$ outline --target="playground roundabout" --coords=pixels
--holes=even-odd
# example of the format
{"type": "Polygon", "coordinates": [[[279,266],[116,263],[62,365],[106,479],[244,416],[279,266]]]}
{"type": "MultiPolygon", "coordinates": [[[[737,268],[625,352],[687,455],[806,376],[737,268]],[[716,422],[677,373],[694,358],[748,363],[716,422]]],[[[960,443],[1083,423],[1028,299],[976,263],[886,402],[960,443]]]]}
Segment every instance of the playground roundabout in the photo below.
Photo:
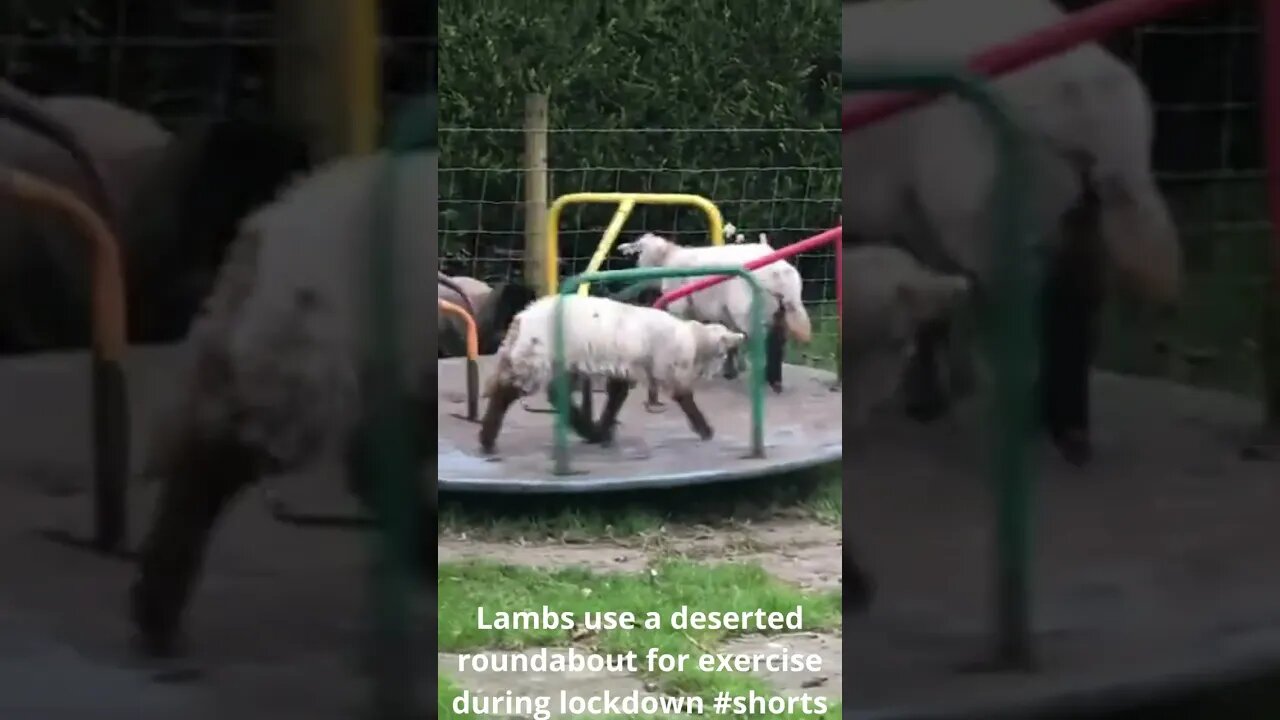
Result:
{"type": "MultiPolygon", "coordinates": [[[[438,458],[439,488],[443,491],[476,491],[502,493],[566,493],[655,488],[720,482],[789,472],[840,462],[842,450],[841,396],[833,373],[794,365],[784,365],[784,390],[778,394],[765,391],[764,457],[749,457],[751,404],[745,376],[730,381],[717,377],[698,387],[697,401],[717,434],[710,441],[703,442],[689,429],[686,418],[670,400],[654,413],[644,407],[643,392],[635,391],[621,412],[616,442],[609,448],[570,441],[571,474],[554,475],[552,459],[554,417],[544,397],[527,398],[508,413],[495,457],[485,457],[478,452],[478,425],[466,419],[465,358],[452,358],[439,361],[438,458]]],[[[489,373],[492,357],[479,358],[481,376],[489,373]]]]}

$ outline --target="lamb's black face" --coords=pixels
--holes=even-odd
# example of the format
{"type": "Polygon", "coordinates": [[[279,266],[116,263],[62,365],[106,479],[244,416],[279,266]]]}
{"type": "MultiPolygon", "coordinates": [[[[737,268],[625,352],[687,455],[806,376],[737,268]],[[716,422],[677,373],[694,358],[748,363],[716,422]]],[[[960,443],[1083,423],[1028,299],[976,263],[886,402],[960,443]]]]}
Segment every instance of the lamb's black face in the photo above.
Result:
{"type": "Polygon", "coordinates": [[[639,291],[632,301],[633,304],[644,306],[652,306],[663,294],[660,286],[654,286],[650,285],[639,291]]]}
{"type": "Polygon", "coordinates": [[[477,320],[480,350],[481,355],[495,353],[513,318],[538,297],[534,289],[524,284],[513,282],[495,286],[481,308],[477,308],[477,320]]]}
{"type": "Polygon", "coordinates": [[[171,218],[171,222],[139,221],[137,226],[144,229],[129,240],[136,269],[131,290],[137,293],[130,305],[135,337],[149,341],[169,341],[181,337],[213,284],[227,248],[234,238],[241,220],[257,208],[271,201],[290,179],[312,167],[307,142],[289,128],[266,122],[228,119],[195,128],[177,136],[166,151],[182,159],[164,168],[163,172],[171,174],[153,190],[159,197],[141,198],[138,212],[171,218]],[[172,203],[178,212],[160,210],[162,203],[172,203]]]}
{"type": "Polygon", "coordinates": [[[924,423],[932,422],[946,413],[953,403],[945,377],[948,337],[948,325],[944,322],[935,322],[924,326],[919,331],[902,380],[902,390],[906,412],[911,418],[924,423]]]}
{"type": "Polygon", "coordinates": [[[843,554],[842,562],[843,566],[842,575],[844,605],[846,610],[855,614],[865,612],[870,606],[874,597],[875,591],[873,582],[868,574],[850,554],[847,548],[843,554]]]}
{"type": "Polygon", "coordinates": [[[204,129],[203,149],[188,181],[183,198],[187,218],[208,223],[208,245],[199,249],[219,258],[241,219],[251,210],[271,200],[279,189],[294,175],[309,170],[311,165],[309,149],[299,134],[283,126],[268,122],[231,119],[217,122],[204,129]]]}

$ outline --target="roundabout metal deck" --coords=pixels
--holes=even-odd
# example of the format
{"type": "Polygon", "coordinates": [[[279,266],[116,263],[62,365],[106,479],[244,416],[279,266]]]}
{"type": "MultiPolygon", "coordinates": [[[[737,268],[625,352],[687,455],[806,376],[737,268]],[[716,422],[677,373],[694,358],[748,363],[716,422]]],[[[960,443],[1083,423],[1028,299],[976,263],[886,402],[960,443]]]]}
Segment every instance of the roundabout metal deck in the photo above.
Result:
{"type": "Polygon", "coordinates": [[[1257,403],[1227,394],[1099,372],[1094,381],[1095,461],[1083,470],[1067,465],[1043,442],[1037,444],[1033,632],[1038,659],[1036,672],[967,673],[960,669],[988,653],[991,641],[991,544],[993,540],[986,408],[976,401],[961,407],[953,420],[923,427],[897,417],[885,417],[853,441],[846,467],[853,479],[846,491],[846,541],[854,544],[879,585],[876,603],[868,614],[845,619],[844,640],[860,650],[846,657],[845,713],[861,720],[1036,718],[1093,718],[1214,686],[1280,672],[1280,577],[1275,560],[1275,513],[1280,504],[1278,464],[1242,459],[1240,451],[1262,414],[1257,403]]]}
{"type": "MultiPolygon", "coordinates": [[[[784,390],[781,394],[765,393],[765,458],[749,459],[750,403],[744,376],[731,381],[716,377],[698,388],[697,401],[717,434],[710,441],[700,441],[689,428],[683,414],[669,400],[663,412],[651,413],[644,408],[643,392],[633,392],[622,411],[615,445],[607,449],[571,440],[571,456],[575,474],[559,476],[552,473],[553,416],[544,396],[527,398],[508,412],[493,459],[479,455],[477,424],[465,420],[465,359],[439,360],[439,488],[443,491],[474,491],[504,493],[564,493],[614,491],[714,483],[797,471],[840,461],[842,452],[841,392],[833,389],[835,374],[792,364],[784,366],[784,390]]],[[[480,374],[487,377],[492,358],[481,357],[480,374]]]]}

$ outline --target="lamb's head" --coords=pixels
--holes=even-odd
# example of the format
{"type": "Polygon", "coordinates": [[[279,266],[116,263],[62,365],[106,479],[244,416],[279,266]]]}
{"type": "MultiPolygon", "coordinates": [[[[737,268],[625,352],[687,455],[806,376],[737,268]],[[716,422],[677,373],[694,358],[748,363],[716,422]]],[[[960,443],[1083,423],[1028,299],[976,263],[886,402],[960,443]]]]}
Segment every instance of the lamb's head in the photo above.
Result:
{"type": "Polygon", "coordinates": [[[481,354],[492,354],[496,351],[516,315],[537,299],[537,293],[533,288],[518,282],[497,284],[484,299],[477,310],[477,327],[479,338],[479,350],[481,354]]]}
{"type": "Polygon", "coordinates": [[[961,319],[960,306],[970,295],[972,286],[968,279],[961,276],[932,274],[919,280],[912,289],[900,289],[899,294],[913,338],[900,382],[906,413],[920,422],[927,422],[940,416],[972,391],[976,383],[971,340],[965,336],[966,328],[954,321],[961,319]]]}
{"type": "Polygon", "coordinates": [[[724,325],[717,323],[706,323],[690,320],[686,323],[692,328],[696,344],[696,353],[695,362],[703,374],[711,374],[723,366],[725,360],[730,352],[741,347],[746,338],[745,334],[734,331],[724,325]]]}
{"type": "Polygon", "coordinates": [[[312,152],[301,130],[291,126],[236,117],[201,123],[181,131],[168,145],[140,182],[123,213],[130,297],[128,310],[137,333],[148,342],[169,342],[182,337],[217,277],[228,247],[247,216],[271,200],[313,166],[312,152]]]}
{"type": "Polygon", "coordinates": [[[622,254],[628,256],[637,255],[637,267],[644,267],[663,266],[669,255],[679,247],[674,242],[653,233],[646,233],[636,240],[631,242],[620,244],[617,250],[622,254]]]}
{"type": "Polygon", "coordinates": [[[919,362],[916,340],[921,331],[933,326],[944,327],[969,296],[971,288],[969,280],[962,276],[935,273],[922,269],[918,272],[905,273],[882,287],[889,292],[870,292],[872,283],[850,283],[846,304],[843,353],[849,379],[845,388],[853,397],[854,410],[851,422],[855,425],[865,421],[870,413],[902,390],[909,397],[922,393],[932,396],[940,393],[945,368],[934,362],[919,362]],[[930,378],[913,377],[908,368],[930,367],[930,378]]]}
{"type": "Polygon", "coordinates": [[[967,277],[960,275],[926,273],[918,277],[901,281],[895,289],[904,324],[913,332],[921,325],[948,315],[970,295],[971,283],[967,277]]]}

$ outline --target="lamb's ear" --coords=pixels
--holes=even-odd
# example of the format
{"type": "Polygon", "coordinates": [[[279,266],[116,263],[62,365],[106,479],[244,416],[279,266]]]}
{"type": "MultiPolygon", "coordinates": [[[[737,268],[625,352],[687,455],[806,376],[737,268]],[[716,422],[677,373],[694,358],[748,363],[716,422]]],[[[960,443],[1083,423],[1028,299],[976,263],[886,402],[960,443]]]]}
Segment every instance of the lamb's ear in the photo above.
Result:
{"type": "Polygon", "coordinates": [[[510,282],[498,286],[492,290],[486,302],[493,307],[493,321],[503,333],[513,317],[537,299],[536,290],[522,283],[516,282],[510,282]]]}
{"type": "Polygon", "coordinates": [[[922,281],[901,281],[897,289],[897,299],[917,322],[923,322],[937,318],[963,300],[969,293],[971,286],[968,279],[959,275],[936,275],[922,281]]]}
{"type": "Polygon", "coordinates": [[[648,284],[638,291],[630,301],[633,304],[644,306],[651,306],[664,294],[660,285],[648,284]]]}
{"type": "Polygon", "coordinates": [[[727,351],[732,350],[741,346],[745,340],[746,336],[741,333],[725,330],[717,339],[718,344],[722,350],[727,351]]]}
{"type": "Polygon", "coordinates": [[[477,310],[476,322],[482,354],[493,354],[501,342],[515,316],[526,307],[537,299],[536,291],[518,281],[496,285],[477,310]]]}
{"type": "Polygon", "coordinates": [[[968,277],[961,275],[946,275],[937,279],[941,285],[948,301],[948,307],[955,305],[969,297],[972,290],[972,284],[968,277]]]}
{"type": "Polygon", "coordinates": [[[896,301],[907,311],[909,317],[916,322],[923,322],[932,318],[935,312],[934,308],[935,304],[928,291],[922,284],[904,280],[899,282],[895,290],[896,301]]]}

